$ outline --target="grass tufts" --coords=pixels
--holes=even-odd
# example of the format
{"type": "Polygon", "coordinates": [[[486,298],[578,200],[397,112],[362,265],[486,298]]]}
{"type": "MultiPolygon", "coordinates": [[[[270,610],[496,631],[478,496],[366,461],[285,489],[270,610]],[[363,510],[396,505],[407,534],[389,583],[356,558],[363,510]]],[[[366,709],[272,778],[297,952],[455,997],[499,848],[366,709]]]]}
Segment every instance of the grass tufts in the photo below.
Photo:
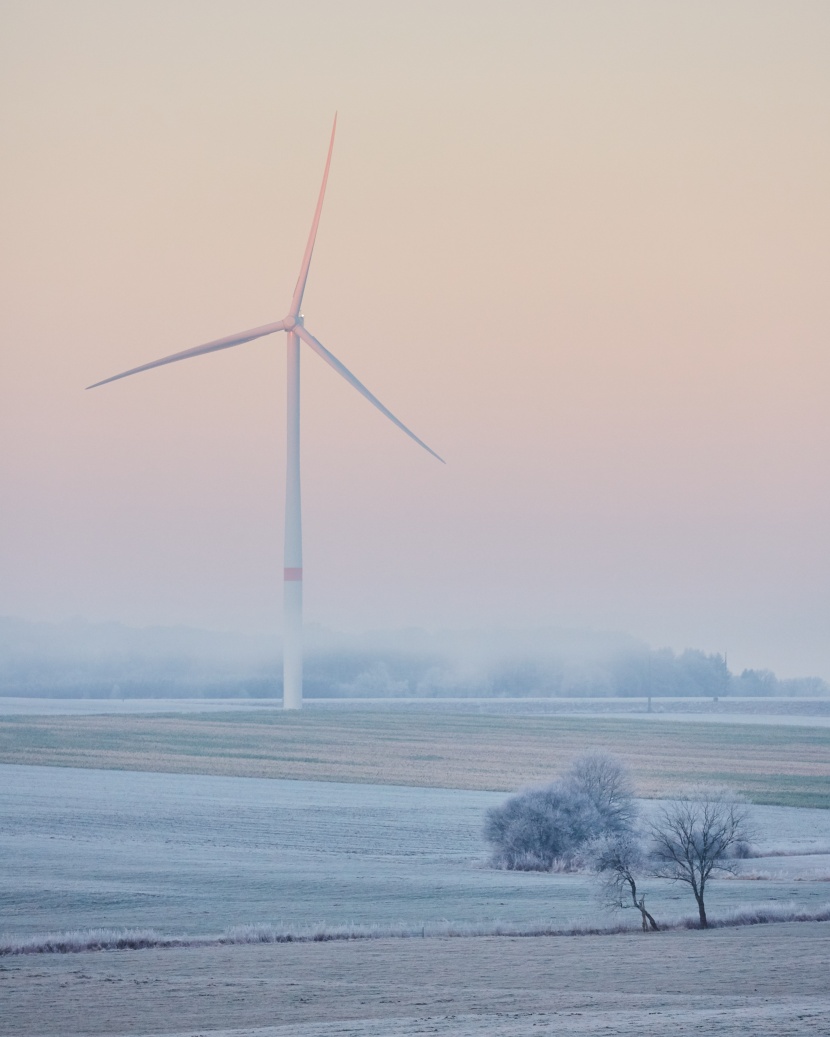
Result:
{"type": "MultiPolygon", "coordinates": [[[[167,936],[150,929],[92,929],[37,935],[22,938],[0,937],[0,956],[54,953],[75,953],[106,950],[138,950],[152,948],[193,948],[242,944],[268,944],[382,939],[506,937],[579,936],[629,934],[640,932],[640,926],[626,922],[607,924],[590,920],[576,920],[564,926],[552,927],[543,920],[525,925],[517,925],[499,921],[479,923],[461,923],[446,921],[419,925],[366,925],[354,924],[331,926],[325,924],[303,927],[256,924],[231,927],[219,935],[202,937],[167,936]]],[[[792,922],[830,922],[830,902],[816,909],[806,910],[793,904],[781,905],[762,904],[745,906],[709,920],[709,928],[720,928],[792,922]]],[[[662,931],[700,929],[698,917],[689,915],[660,920],[662,931]]]]}

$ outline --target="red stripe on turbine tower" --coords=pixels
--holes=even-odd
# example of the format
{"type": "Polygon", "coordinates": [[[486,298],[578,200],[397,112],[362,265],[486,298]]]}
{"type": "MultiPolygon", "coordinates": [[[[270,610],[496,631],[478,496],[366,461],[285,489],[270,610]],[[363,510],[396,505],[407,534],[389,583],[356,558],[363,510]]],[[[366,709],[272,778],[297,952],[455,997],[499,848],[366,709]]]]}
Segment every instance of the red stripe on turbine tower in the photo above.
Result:
{"type": "Polygon", "coordinates": [[[286,567],[284,570],[284,581],[302,581],[303,577],[303,569],[300,567],[286,567]]]}

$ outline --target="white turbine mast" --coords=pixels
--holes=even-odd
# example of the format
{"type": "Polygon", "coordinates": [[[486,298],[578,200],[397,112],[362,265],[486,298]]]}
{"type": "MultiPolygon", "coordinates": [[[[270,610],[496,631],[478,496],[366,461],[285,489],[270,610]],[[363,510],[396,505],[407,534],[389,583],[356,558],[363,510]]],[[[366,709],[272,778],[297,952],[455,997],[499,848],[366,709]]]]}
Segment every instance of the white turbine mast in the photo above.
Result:
{"type": "Polygon", "coordinates": [[[87,387],[91,389],[153,368],[239,345],[278,332],[287,332],[287,409],[284,580],[283,703],[284,709],[299,709],[302,704],[303,669],[302,628],[302,586],[303,572],[302,549],[300,460],[300,340],[308,346],[383,414],[429,453],[443,463],[443,459],[399,420],[329,351],[305,327],[301,308],[327,184],[337,121],[335,116],[321,188],[299,275],[288,313],[282,320],[218,339],[165,357],[118,374],[87,387]]]}

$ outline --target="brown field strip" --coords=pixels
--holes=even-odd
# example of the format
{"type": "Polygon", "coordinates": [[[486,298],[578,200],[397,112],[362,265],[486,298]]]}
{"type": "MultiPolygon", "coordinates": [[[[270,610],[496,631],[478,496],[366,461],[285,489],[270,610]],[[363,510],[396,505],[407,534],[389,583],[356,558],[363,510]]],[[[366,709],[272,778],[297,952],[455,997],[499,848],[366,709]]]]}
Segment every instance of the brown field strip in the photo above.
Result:
{"type": "Polygon", "coordinates": [[[640,794],[659,797],[695,780],[729,784],[757,802],[830,807],[830,729],[739,724],[643,723],[635,719],[376,712],[344,710],[293,714],[277,711],[267,713],[61,717],[7,717],[0,721],[0,762],[7,763],[445,787],[506,790],[549,779],[577,755],[593,748],[611,751],[630,765],[640,794]]]}

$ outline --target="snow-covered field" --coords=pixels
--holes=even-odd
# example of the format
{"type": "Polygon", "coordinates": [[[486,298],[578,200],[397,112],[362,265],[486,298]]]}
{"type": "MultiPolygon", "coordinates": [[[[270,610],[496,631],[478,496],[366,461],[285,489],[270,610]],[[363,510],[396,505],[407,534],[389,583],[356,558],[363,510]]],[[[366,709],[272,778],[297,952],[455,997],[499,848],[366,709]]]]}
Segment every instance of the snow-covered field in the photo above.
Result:
{"type": "MultiPolygon", "coordinates": [[[[0,769],[0,933],[19,938],[48,931],[106,927],[151,928],[170,935],[216,934],[231,926],[268,923],[279,926],[434,924],[443,920],[485,926],[497,920],[520,925],[543,921],[559,927],[583,919],[612,921],[598,903],[590,877],[501,872],[489,869],[480,833],[484,810],[505,798],[503,793],[423,788],[3,765],[0,769]]],[[[799,856],[756,857],[743,863],[750,881],[726,880],[712,884],[709,906],[713,916],[747,903],[767,902],[816,908],[830,900],[830,811],[757,806],[758,847],[799,856]]],[[[686,889],[655,881],[647,884],[651,909],[658,917],[691,914],[694,904],[686,889]]]]}

